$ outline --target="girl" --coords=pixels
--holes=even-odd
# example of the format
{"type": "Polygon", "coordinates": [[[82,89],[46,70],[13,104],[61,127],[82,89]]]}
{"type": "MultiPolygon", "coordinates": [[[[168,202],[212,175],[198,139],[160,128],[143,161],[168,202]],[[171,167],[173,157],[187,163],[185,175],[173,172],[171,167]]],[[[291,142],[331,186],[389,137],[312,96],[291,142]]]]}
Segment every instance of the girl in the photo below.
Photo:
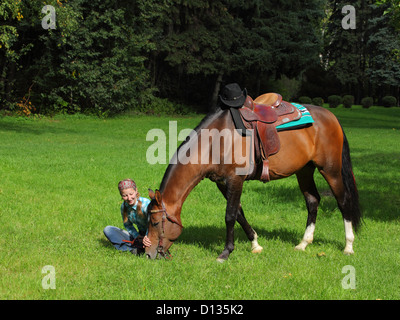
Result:
{"type": "Polygon", "coordinates": [[[117,250],[125,251],[129,250],[134,254],[140,254],[144,252],[144,246],[151,246],[151,242],[147,236],[148,220],[147,206],[150,202],[149,199],[141,197],[140,196],[137,190],[136,183],[131,179],[126,179],[119,182],[118,187],[121,196],[124,201],[121,206],[121,213],[124,226],[126,230],[121,229],[113,226],[108,226],[103,230],[104,234],[117,250]],[[134,227],[134,223],[137,226],[138,230],[134,227]]]}

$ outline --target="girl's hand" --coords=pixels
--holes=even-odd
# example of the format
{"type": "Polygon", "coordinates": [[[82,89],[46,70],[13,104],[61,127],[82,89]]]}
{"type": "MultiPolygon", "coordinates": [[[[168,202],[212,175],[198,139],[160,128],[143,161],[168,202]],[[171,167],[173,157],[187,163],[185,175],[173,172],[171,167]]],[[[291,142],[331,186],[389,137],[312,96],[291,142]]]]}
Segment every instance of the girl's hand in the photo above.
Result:
{"type": "Polygon", "coordinates": [[[151,246],[151,242],[149,238],[146,236],[148,235],[144,236],[143,241],[143,243],[145,247],[149,247],[151,246]]]}

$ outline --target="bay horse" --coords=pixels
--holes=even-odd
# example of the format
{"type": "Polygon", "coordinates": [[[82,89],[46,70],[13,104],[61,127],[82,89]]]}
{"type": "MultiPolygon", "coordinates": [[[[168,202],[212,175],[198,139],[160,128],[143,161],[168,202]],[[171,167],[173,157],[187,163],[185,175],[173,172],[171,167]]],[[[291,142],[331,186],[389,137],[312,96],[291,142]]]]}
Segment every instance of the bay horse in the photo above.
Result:
{"type": "MultiPolygon", "coordinates": [[[[230,112],[218,107],[216,111],[209,113],[178,148],[164,174],[159,190],[153,191],[149,189],[150,203],[148,209],[150,216],[148,236],[152,244],[146,251],[147,257],[153,259],[159,256],[167,257],[170,247],[182,232],[181,212],[184,201],[192,190],[202,179],[207,178],[214,182],[227,200],[225,216],[226,230],[226,245],[216,261],[222,262],[226,260],[234,249],[234,225],[237,220],[251,242],[251,252],[260,252],[264,249],[258,244],[257,235],[246,219],[240,201],[243,185],[246,180],[260,180],[262,165],[257,160],[239,164],[234,161],[225,161],[227,154],[236,152],[237,146],[244,148],[248,146],[245,142],[246,138],[237,133],[230,112]],[[220,142],[212,155],[212,137],[221,133],[221,129],[230,132],[233,138],[228,144],[220,142]],[[243,168],[247,165],[248,169],[245,174],[237,174],[239,168],[243,168]]],[[[338,120],[329,110],[314,105],[305,105],[315,122],[311,126],[300,129],[278,132],[281,147],[277,153],[269,157],[269,172],[271,181],[288,177],[295,174],[301,191],[305,199],[308,215],[304,236],[295,249],[304,251],[313,240],[318,207],[321,199],[314,181],[314,172],[316,168],[327,182],[336,200],[344,221],[345,243],[344,254],[353,254],[354,230],[357,231],[361,222],[358,193],[352,169],[348,141],[338,120]]],[[[254,152],[245,152],[247,158],[254,156],[254,152]]]]}

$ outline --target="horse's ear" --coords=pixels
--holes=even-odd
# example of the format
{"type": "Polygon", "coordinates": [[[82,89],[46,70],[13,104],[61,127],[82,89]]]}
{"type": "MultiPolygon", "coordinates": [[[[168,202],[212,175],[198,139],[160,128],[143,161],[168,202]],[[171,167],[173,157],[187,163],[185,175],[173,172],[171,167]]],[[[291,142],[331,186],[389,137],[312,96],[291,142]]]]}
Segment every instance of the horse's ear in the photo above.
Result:
{"type": "Polygon", "coordinates": [[[157,202],[157,203],[161,205],[162,201],[162,196],[159,190],[156,190],[155,194],[155,198],[157,202]]]}
{"type": "Polygon", "coordinates": [[[148,189],[149,193],[149,195],[150,199],[154,199],[155,198],[155,194],[153,190],[152,189],[148,189]]]}

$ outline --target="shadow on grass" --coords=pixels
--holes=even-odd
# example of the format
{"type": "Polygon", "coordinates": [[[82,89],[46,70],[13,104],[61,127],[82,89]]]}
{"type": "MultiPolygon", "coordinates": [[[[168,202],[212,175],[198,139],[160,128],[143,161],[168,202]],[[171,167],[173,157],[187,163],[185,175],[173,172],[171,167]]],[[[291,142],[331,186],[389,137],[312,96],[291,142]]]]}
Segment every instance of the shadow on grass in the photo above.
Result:
{"type": "MultiPolygon", "coordinates": [[[[201,227],[193,226],[187,226],[184,230],[178,240],[181,243],[197,245],[200,245],[206,249],[215,252],[217,255],[221,253],[225,242],[225,228],[221,228],[210,226],[201,227]]],[[[261,241],[279,241],[290,244],[294,247],[299,244],[303,236],[303,230],[295,231],[283,228],[271,230],[263,229],[265,228],[255,227],[258,237],[264,239],[261,241]]],[[[338,241],[325,239],[327,238],[316,236],[313,243],[322,245],[326,244],[334,246],[339,250],[343,250],[344,244],[338,241]]],[[[238,241],[243,242],[248,242],[250,243],[241,227],[235,226],[235,245],[238,241]]],[[[262,243],[259,244],[263,247],[262,243]]]]}
{"type": "Polygon", "coordinates": [[[398,220],[400,217],[400,184],[398,171],[400,166],[400,152],[368,153],[355,148],[361,155],[353,158],[353,164],[357,172],[356,177],[362,211],[365,218],[369,218],[373,220],[386,222],[398,220]]]}
{"type": "Polygon", "coordinates": [[[13,132],[19,133],[39,135],[49,133],[56,134],[75,133],[76,131],[69,129],[59,127],[49,124],[44,123],[46,122],[19,121],[15,120],[11,122],[12,121],[2,121],[0,117],[0,132],[15,131],[13,132]]]}
{"type": "MultiPolygon", "coordinates": [[[[360,205],[364,218],[368,218],[377,221],[381,221],[388,222],[400,219],[400,181],[399,177],[400,159],[400,152],[379,152],[373,153],[361,148],[353,148],[352,159],[359,195],[360,205]]],[[[287,185],[272,181],[266,187],[262,183],[252,184],[244,187],[246,197],[252,198],[252,201],[258,201],[263,208],[267,208],[275,203],[284,203],[290,211],[290,206],[297,207],[305,204],[304,199],[297,185],[287,185]]],[[[323,200],[329,197],[329,201],[321,201],[320,208],[325,212],[332,212],[339,208],[330,190],[328,185],[323,178],[323,183],[317,183],[319,192],[323,200]]],[[[316,170],[314,177],[317,182],[317,177],[321,175],[316,170]]]]}
{"type": "Polygon", "coordinates": [[[109,248],[111,249],[115,249],[111,242],[107,239],[105,238],[102,238],[98,239],[99,244],[103,247],[109,248]]]}
{"type": "Polygon", "coordinates": [[[378,109],[364,110],[361,112],[357,112],[353,115],[348,114],[344,115],[339,115],[337,116],[346,133],[346,128],[354,128],[377,129],[384,129],[393,128],[400,129],[400,108],[394,108],[390,110],[385,110],[383,107],[382,110],[378,109]]]}

